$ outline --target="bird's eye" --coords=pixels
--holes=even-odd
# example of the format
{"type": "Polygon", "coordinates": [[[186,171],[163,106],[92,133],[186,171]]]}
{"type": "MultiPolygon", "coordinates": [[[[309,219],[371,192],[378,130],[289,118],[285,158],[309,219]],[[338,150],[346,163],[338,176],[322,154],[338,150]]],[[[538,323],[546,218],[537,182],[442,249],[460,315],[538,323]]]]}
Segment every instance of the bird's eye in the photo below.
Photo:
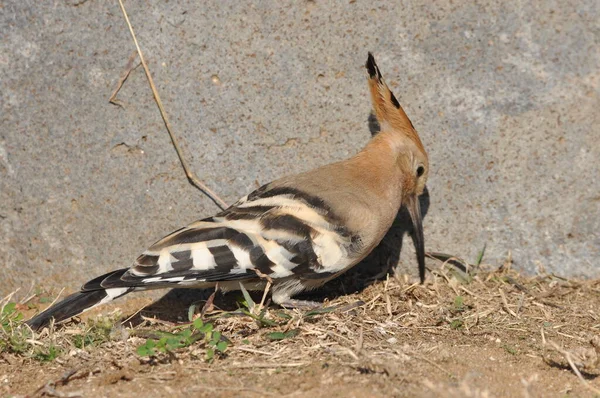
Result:
{"type": "Polygon", "coordinates": [[[424,174],[425,170],[423,166],[418,166],[416,172],[417,172],[417,176],[420,177],[424,174]]]}

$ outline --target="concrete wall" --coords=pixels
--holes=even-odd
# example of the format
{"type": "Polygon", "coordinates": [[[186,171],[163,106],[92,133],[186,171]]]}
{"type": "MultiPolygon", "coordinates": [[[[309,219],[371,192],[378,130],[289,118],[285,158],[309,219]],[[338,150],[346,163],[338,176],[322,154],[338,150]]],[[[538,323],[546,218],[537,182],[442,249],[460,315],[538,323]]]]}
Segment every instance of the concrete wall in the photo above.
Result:
{"type": "MultiPolygon", "coordinates": [[[[368,49],[375,53],[382,71],[417,128],[430,155],[430,206],[425,222],[427,249],[452,253],[472,259],[487,241],[487,262],[502,261],[510,249],[517,266],[533,272],[539,265],[567,276],[597,276],[600,245],[600,133],[599,69],[600,9],[597,0],[565,1],[437,1],[427,5],[420,1],[343,1],[243,2],[129,1],[126,5],[171,120],[193,170],[230,203],[266,181],[353,155],[369,138],[366,120],[370,107],[363,66],[368,49]]],[[[107,103],[134,48],[116,0],[22,1],[10,0],[2,5],[0,56],[1,121],[0,138],[0,292],[4,294],[18,287],[27,290],[33,283],[71,289],[99,273],[128,265],[146,246],[173,229],[215,212],[216,207],[187,183],[164,128],[141,67],[134,70],[118,96],[124,108],[107,103]]],[[[413,257],[404,254],[401,261],[413,268],[413,257]]]]}

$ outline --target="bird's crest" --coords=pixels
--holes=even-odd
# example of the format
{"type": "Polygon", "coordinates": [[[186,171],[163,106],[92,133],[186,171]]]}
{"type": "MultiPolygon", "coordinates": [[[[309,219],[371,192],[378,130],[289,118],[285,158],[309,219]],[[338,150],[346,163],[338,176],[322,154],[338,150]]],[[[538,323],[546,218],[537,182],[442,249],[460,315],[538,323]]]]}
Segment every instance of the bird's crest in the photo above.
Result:
{"type": "Polygon", "coordinates": [[[375,125],[375,121],[381,131],[388,129],[401,133],[409,138],[424,152],[422,143],[412,123],[404,111],[396,97],[384,81],[379,69],[372,54],[369,52],[366,64],[369,80],[369,86],[373,107],[373,112],[375,120],[370,119],[370,124],[375,125]]]}

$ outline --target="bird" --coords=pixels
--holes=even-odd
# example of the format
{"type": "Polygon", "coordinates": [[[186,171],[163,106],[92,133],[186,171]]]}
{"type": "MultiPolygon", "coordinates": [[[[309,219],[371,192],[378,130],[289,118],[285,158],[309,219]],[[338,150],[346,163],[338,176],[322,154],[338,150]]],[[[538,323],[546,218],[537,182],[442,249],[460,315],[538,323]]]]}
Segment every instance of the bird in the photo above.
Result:
{"type": "Polygon", "coordinates": [[[416,130],[395,96],[384,81],[373,55],[370,51],[365,65],[372,106],[370,123],[376,123],[377,131],[362,150],[350,158],[294,175],[281,178],[260,187],[216,215],[196,221],[167,235],[153,244],[136,259],[132,266],[113,271],[88,281],[76,292],[25,322],[34,330],[39,330],[53,322],[58,323],[132,292],[162,288],[209,288],[217,286],[221,291],[240,290],[263,290],[270,283],[272,302],[283,307],[310,308],[321,304],[292,298],[299,293],[317,288],[348,270],[365,258],[380,242],[389,229],[402,205],[408,209],[413,225],[413,238],[421,283],[425,280],[424,243],[421,211],[418,198],[423,192],[429,173],[428,156],[416,130]]]}

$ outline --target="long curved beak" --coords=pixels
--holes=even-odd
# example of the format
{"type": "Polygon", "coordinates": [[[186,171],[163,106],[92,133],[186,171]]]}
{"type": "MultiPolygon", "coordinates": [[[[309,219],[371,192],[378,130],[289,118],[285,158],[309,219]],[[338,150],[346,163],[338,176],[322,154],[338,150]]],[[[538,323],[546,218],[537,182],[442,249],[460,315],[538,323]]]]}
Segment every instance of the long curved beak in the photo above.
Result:
{"type": "Polygon", "coordinates": [[[416,253],[418,264],[420,281],[423,283],[425,279],[425,260],[424,239],[422,223],[422,219],[419,200],[416,194],[408,197],[406,205],[412,220],[414,229],[413,234],[413,242],[415,246],[416,253]]]}

